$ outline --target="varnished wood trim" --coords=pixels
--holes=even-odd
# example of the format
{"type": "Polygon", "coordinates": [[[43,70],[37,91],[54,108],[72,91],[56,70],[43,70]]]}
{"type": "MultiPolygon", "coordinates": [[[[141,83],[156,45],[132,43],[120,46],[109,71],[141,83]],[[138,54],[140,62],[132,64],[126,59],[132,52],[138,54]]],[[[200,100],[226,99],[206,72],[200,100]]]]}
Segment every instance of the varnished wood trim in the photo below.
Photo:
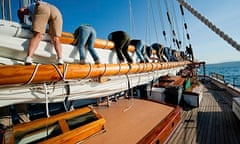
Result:
{"type": "Polygon", "coordinates": [[[169,115],[165,118],[153,129],[144,137],[137,143],[140,144],[149,144],[153,143],[154,144],[158,142],[162,144],[162,143],[166,142],[166,141],[177,126],[181,119],[181,108],[177,106],[169,115]]]}

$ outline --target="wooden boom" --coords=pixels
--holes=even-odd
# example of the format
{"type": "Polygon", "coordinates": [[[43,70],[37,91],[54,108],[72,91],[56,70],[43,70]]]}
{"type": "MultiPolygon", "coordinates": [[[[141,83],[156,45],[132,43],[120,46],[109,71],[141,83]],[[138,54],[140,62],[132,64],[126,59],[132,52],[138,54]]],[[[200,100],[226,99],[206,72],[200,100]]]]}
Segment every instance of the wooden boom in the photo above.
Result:
{"type": "MultiPolygon", "coordinates": [[[[96,48],[111,49],[115,48],[114,47],[114,43],[111,41],[101,39],[97,38],[95,41],[94,46],[96,48]]],[[[62,32],[62,36],[60,37],[60,41],[65,44],[73,44],[74,39],[74,35],[71,33],[66,32],[62,32]]],[[[131,45],[129,45],[128,50],[128,51],[133,52],[135,51],[135,47],[131,45]]]]}
{"type": "Polygon", "coordinates": [[[42,64],[26,66],[22,65],[4,65],[0,66],[1,71],[0,72],[0,85],[24,84],[37,83],[49,82],[53,81],[57,81],[65,79],[78,79],[91,78],[103,76],[108,76],[139,73],[154,71],[158,70],[174,68],[184,66],[190,62],[188,61],[183,61],[181,62],[174,62],[152,63],[148,63],[126,64],[83,64],[85,65],[78,64],[74,64],[56,65],[52,64],[40,65],[42,64]]]}

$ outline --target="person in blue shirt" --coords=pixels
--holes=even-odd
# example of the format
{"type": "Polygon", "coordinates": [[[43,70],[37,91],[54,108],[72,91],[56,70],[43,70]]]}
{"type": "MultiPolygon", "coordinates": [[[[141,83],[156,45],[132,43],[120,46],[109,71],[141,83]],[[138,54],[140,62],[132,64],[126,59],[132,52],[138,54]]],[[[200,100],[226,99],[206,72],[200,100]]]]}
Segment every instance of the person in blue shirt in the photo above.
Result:
{"type": "Polygon", "coordinates": [[[96,32],[94,28],[91,25],[85,24],[81,25],[74,31],[75,42],[74,43],[77,47],[79,50],[80,60],[80,64],[85,64],[86,62],[86,48],[88,48],[88,50],[90,53],[92,57],[95,62],[95,64],[99,64],[100,62],[99,57],[96,52],[94,48],[94,43],[96,39],[96,32]]]}
{"type": "Polygon", "coordinates": [[[157,43],[153,43],[151,46],[153,50],[154,49],[156,51],[156,55],[160,62],[166,62],[167,60],[165,56],[164,55],[164,49],[162,44],[157,43]]]}
{"type": "Polygon", "coordinates": [[[146,55],[145,56],[146,51],[146,47],[143,41],[141,40],[136,39],[132,39],[130,42],[130,46],[131,45],[135,46],[135,50],[137,55],[140,60],[140,63],[149,62],[149,61],[146,55]]]}

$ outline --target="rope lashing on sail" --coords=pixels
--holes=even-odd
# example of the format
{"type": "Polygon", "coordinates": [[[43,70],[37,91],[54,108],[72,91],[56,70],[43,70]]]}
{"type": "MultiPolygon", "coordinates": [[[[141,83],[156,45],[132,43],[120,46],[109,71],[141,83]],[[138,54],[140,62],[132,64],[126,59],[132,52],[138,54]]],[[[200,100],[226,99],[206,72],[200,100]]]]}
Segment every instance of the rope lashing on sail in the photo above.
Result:
{"type": "Polygon", "coordinates": [[[65,64],[67,65],[64,65],[63,78],[63,80],[65,80],[65,76],[66,77],[69,64],[65,64]]]}
{"type": "MultiPolygon", "coordinates": [[[[62,74],[61,70],[55,65],[57,64],[52,64],[54,68],[55,68],[61,79],[65,81],[65,79],[67,72],[68,68],[68,64],[66,64],[66,67],[64,64],[64,70],[62,74]]],[[[36,64],[36,65],[31,76],[28,81],[23,85],[26,85],[31,84],[31,83],[35,77],[38,71],[38,69],[40,65],[41,64],[36,64]]]]}
{"type": "Polygon", "coordinates": [[[52,64],[58,73],[62,80],[63,78],[64,80],[64,74],[62,74],[58,67],[54,64],[52,64]]]}
{"type": "Polygon", "coordinates": [[[27,85],[30,84],[35,77],[38,70],[40,64],[36,64],[36,65],[30,78],[25,84],[27,85]]]}
{"type": "Polygon", "coordinates": [[[226,34],[211,22],[206,18],[202,15],[196,10],[189,5],[188,3],[183,0],[176,0],[182,5],[190,12],[195,16],[203,23],[207,26],[214,32],[219,36],[233,47],[237,49],[239,52],[240,50],[240,45],[234,40],[229,36],[226,34]]]}
{"type": "Polygon", "coordinates": [[[119,69],[117,74],[120,74],[122,68],[120,63],[117,65],[119,65],[119,69]]]}
{"type": "Polygon", "coordinates": [[[47,117],[50,117],[49,110],[49,106],[48,95],[47,86],[45,82],[43,85],[44,87],[45,99],[46,113],[47,117]]]}
{"type": "Polygon", "coordinates": [[[105,74],[107,70],[107,64],[104,64],[104,70],[102,75],[100,76],[105,76],[105,74]]]}
{"type": "Polygon", "coordinates": [[[87,76],[82,79],[85,79],[89,78],[89,77],[92,72],[92,64],[89,63],[90,68],[87,75],[85,75],[87,76]]]}

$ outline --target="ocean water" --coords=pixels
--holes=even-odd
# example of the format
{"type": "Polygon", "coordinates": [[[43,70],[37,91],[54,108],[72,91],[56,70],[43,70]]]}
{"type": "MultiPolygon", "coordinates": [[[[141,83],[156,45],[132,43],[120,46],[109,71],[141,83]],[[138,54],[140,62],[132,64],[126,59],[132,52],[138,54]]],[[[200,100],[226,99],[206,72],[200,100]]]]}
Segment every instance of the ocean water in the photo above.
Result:
{"type": "MultiPolygon", "coordinates": [[[[236,86],[240,88],[240,61],[236,61],[238,62],[229,62],[214,64],[206,64],[206,74],[208,75],[212,72],[218,73],[219,74],[224,75],[224,78],[225,82],[226,82],[232,85],[236,86]]],[[[199,72],[201,74],[203,74],[203,69],[201,68],[199,72]]]]}

